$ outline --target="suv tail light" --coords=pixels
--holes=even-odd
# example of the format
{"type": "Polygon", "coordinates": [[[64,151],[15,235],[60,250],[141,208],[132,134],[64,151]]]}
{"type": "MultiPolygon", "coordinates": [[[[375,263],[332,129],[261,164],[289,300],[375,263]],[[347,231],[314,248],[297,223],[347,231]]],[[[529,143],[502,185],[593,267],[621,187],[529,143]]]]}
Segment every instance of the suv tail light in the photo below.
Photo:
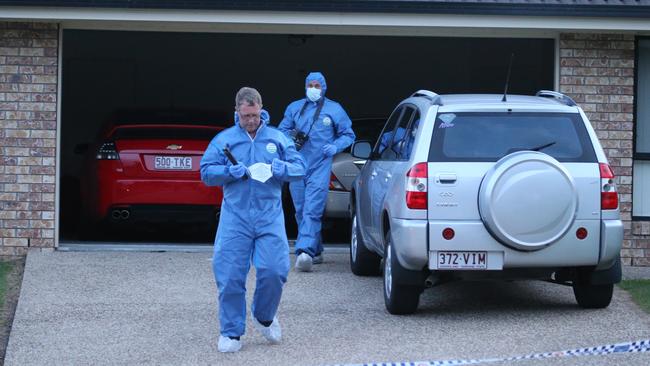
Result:
{"type": "Polygon", "coordinates": [[[406,204],[409,209],[428,209],[427,198],[427,190],[428,192],[427,183],[428,176],[427,169],[427,163],[418,163],[409,170],[406,175],[406,204]]]}
{"type": "Polygon", "coordinates": [[[618,209],[618,196],[614,179],[615,177],[609,165],[604,163],[600,163],[599,166],[600,170],[601,184],[601,210],[618,209]]]}
{"type": "Polygon", "coordinates": [[[346,191],[346,189],[344,187],[333,173],[331,173],[330,177],[329,190],[340,191],[346,191]]]}
{"type": "Polygon", "coordinates": [[[119,160],[119,155],[116,149],[115,142],[104,142],[99,148],[96,155],[96,160],[119,160]]]}

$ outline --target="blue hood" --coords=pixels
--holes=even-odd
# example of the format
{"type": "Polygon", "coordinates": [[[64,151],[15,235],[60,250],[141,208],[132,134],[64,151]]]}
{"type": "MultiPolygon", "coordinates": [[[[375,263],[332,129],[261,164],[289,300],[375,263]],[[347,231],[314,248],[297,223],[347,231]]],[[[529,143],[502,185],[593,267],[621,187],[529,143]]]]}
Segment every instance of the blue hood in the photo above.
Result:
{"type": "Polygon", "coordinates": [[[307,75],[305,82],[305,88],[306,90],[306,85],[310,82],[314,80],[318,80],[321,85],[322,89],[321,97],[324,97],[327,89],[327,84],[325,78],[323,74],[319,72],[312,72],[307,75]]]}

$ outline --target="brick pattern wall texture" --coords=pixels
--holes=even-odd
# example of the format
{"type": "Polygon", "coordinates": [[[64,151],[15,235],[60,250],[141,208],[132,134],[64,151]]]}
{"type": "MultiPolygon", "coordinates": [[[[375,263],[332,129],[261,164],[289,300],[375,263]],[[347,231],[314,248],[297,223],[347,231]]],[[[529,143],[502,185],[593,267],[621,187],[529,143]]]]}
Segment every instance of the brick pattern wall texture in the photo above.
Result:
{"type": "Polygon", "coordinates": [[[572,97],[583,109],[594,127],[616,176],[619,195],[619,205],[625,229],[623,248],[621,255],[624,265],[650,266],[650,247],[647,234],[644,242],[640,229],[635,229],[641,224],[632,222],[632,182],[633,148],[635,40],[633,35],[611,34],[584,34],[562,34],[560,38],[560,91],[572,97]]]}
{"type": "Polygon", "coordinates": [[[55,182],[58,57],[58,24],[37,23],[0,22],[0,255],[21,255],[26,253],[28,247],[54,247],[55,225],[55,182]]]}

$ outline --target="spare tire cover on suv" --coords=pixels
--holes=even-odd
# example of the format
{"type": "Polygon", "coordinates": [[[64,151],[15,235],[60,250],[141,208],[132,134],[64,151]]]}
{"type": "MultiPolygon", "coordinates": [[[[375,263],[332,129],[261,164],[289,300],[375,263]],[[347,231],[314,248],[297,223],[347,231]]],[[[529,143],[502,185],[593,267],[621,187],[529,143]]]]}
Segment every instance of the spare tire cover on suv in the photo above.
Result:
{"type": "Polygon", "coordinates": [[[482,221],[493,237],[505,245],[520,250],[529,251],[541,249],[553,243],[563,236],[573,224],[578,206],[578,197],[574,182],[566,169],[556,160],[550,156],[539,152],[529,151],[519,151],[503,157],[485,174],[479,190],[478,207],[482,221]]]}

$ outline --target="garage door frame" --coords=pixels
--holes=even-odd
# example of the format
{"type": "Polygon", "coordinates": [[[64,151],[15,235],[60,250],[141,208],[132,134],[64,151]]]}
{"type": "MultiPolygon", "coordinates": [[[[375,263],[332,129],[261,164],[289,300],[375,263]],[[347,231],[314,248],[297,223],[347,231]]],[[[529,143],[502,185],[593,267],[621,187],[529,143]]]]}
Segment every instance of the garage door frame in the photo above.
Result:
{"type": "Polygon", "coordinates": [[[146,15],[140,11],[112,11],[94,10],[80,14],[63,16],[64,20],[59,23],[59,35],[57,105],[56,160],[55,217],[55,229],[54,246],[58,249],[60,242],[60,231],[61,125],[61,107],[63,59],[64,45],[63,34],[64,30],[90,30],[164,32],[278,34],[295,34],[369,36],[444,37],[491,38],[538,38],[553,39],[555,44],[554,71],[554,89],[559,90],[559,45],[560,29],[534,29],[530,19],[513,20],[508,18],[534,18],[532,17],[495,17],[439,15],[385,14],[333,14],[311,13],[287,13],[275,14],[270,21],[268,12],[211,12],[228,14],[184,14],[189,12],[146,11],[146,15]],[[314,17],[314,24],[308,25],[294,19],[313,19],[309,17],[314,17]],[[223,21],[225,15],[237,17],[223,21]],[[136,13],[126,17],[123,13],[136,13]]]}

